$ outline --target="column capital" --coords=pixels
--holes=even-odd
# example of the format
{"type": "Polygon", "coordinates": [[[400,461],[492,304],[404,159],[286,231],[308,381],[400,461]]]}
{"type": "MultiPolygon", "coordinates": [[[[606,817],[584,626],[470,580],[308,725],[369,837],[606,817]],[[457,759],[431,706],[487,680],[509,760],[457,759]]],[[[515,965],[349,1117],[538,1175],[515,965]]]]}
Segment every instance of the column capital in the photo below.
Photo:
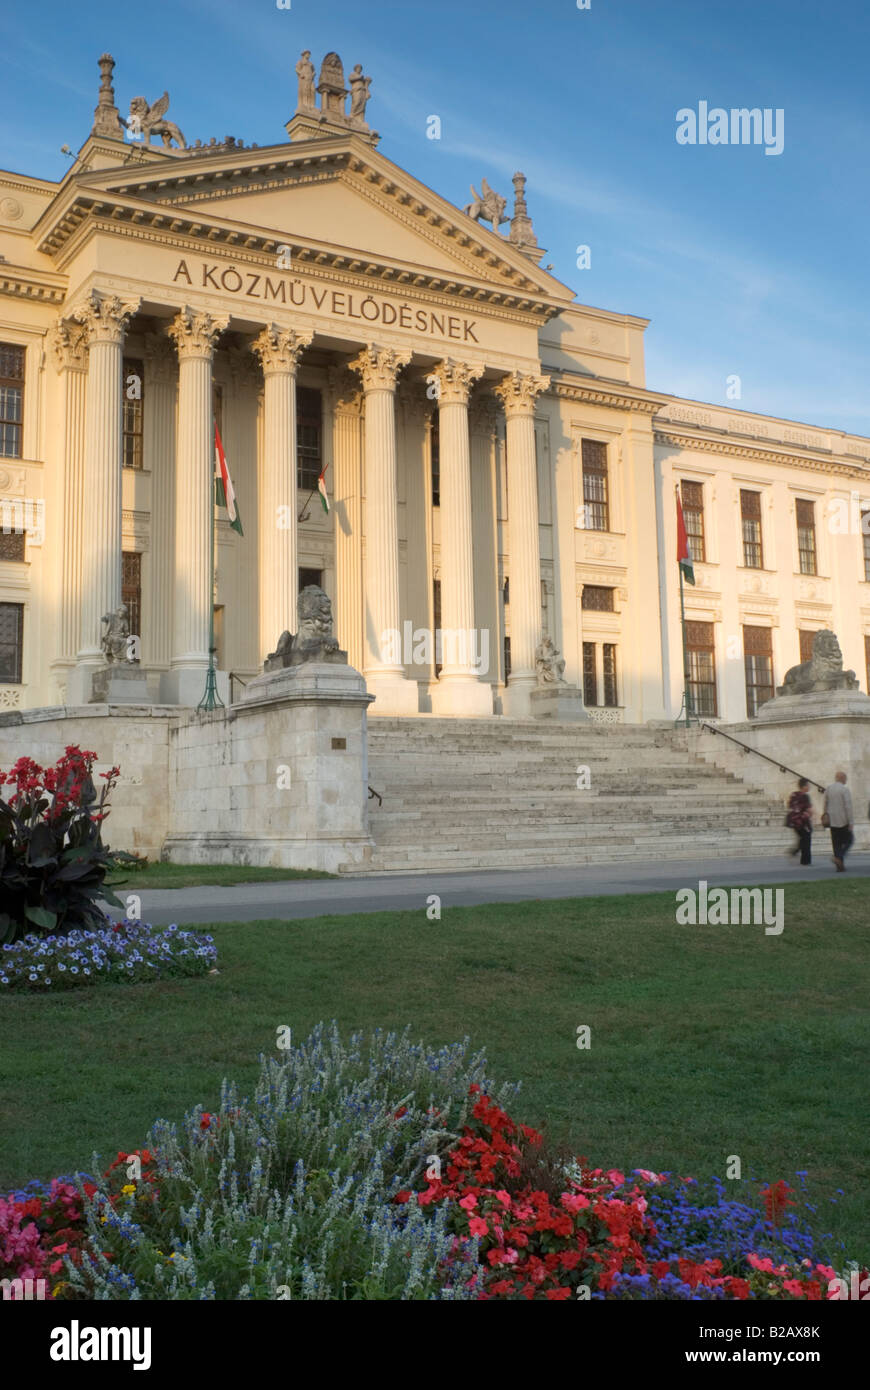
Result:
{"type": "Polygon", "coordinates": [[[141,302],[139,297],[105,295],[96,290],[92,290],[71,312],[68,317],[84,326],[89,344],[97,342],[116,344],[122,344],[128,319],[138,311],[141,302]]]}
{"type": "Polygon", "coordinates": [[[174,381],[177,368],[176,358],[171,346],[164,334],[153,332],[144,335],[144,358],[150,382],[168,384],[174,381]]]}
{"type": "Polygon", "coordinates": [[[493,387],[493,392],[501,401],[508,416],[533,415],[537,396],[547,390],[550,384],[550,377],[542,375],[515,371],[505,377],[493,387]]]}
{"type": "Polygon", "coordinates": [[[360,414],[362,403],[362,393],[358,377],[344,365],[332,364],[327,369],[327,382],[333,410],[345,414],[360,414]]]}
{"type": "Polygon", "coordinates": [[[217,339],[229,324],[229,315],[215,316],[206,311],[198,311],[189,306],[184,306],[165,330],[175,344],[179,359],[203,357],[211,359],[217,339]]]}
{"type": "Polygon", "coordinates": [[[436,364],[429,375],[434,377],[437,384],[436,400],[439,406],[458,404],[467,406],[472,385],[483,373],[485,369],[484,364],[459,361],[448,358],[436,364]]]}
{"type": "Polygon", "coordinates": [[[88,338],[86,326],[72,319],[60,317],[56,321],[48,335],[49,345],[55,357],[58,371],[67,370],[75,370],[86,371],[88,363],[88,338]]]}
{"type": "Polygon", "coordinates": [[[395,391],[398,373],[411,360],[411,352],[388,348],[384,348],[369,343],[357,356],[348,363],[348,369],[359,372],[366,392],[377,390],[395,391]]]}
{"type": "Polygon", "coordinates": [[[292,328],[283,328],[273,323],[266,326],[250,344],[251,349],[258,357],[264,374],[279,372],[295,375],[299,358],[302,352],[311,342],[314,335],[313,330],[300,331],[292,328]]]}

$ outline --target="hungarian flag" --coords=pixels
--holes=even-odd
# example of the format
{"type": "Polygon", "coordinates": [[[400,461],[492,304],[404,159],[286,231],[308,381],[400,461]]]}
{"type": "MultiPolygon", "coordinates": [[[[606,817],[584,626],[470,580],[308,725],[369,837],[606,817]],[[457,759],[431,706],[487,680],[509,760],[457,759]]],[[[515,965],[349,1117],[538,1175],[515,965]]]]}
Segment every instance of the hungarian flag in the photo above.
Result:
{"type": "Polygon", "coordinates": [[[228,468],[217,423],[215,421],[215,467],[214,474],[215,498],[218,505],[226,508],[230,525],[239,535],[244,535],[236,502],[234,489],[228,468]]]}
{"type": "Polygon", "coordinates": [[[324,476],[325,472],[325,466],[318,477],[317,488],[324,511],[328,516],[330,509],[324,476]]]}
{"type": "Polygon", "coordinates": [[[695,582],[693,564],[690,554],[679,489],[677,487],[676,492],[677,518],[677,532],[678,564],[681,572],[687,582],[694,586],[695,582]]]}

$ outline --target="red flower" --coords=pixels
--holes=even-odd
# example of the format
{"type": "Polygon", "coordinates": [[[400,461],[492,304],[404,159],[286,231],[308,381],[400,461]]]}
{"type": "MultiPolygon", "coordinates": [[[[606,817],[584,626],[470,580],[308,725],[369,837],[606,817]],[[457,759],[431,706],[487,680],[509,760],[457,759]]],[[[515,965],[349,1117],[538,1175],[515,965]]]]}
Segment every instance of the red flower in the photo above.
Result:
{"type": "Polygon", "coordinates": [[[406,1204],[412,1195],[410,1190],[402,1190],[397,1193],[393,1200],[397,1204],[406,1204]]]}

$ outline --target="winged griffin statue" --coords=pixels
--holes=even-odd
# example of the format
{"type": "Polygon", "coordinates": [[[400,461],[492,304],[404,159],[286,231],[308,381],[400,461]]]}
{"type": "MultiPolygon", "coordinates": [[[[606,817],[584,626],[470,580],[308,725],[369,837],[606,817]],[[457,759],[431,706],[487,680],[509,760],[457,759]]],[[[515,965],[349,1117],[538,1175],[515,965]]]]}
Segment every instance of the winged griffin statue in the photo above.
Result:
{"type": "Polygon", "coordinates": [[[474,200],[465,206],[464,211],[474,220],[479,221],[483,220],[490,221],[495,232],[502,221],[506,221],[505,214],[507,202],[506,198],[494,192],[484,177],[481,182],[482,194],[478,194],[474,186],[469,186],[474,200]]]}
{"type": "Polygon", "coordinates": [[[169,94],[165,90],[162,96],[151,107],[143,96],[131,99],[129,119],[123,123],[135,138],[143,137],[146,144],[151,145],[151,135],[160,135],[165,148],[170,148],[173,138],[181,149],[187,148],[183,134],[175,123],[163,119],[169,105],[169,94]]]}

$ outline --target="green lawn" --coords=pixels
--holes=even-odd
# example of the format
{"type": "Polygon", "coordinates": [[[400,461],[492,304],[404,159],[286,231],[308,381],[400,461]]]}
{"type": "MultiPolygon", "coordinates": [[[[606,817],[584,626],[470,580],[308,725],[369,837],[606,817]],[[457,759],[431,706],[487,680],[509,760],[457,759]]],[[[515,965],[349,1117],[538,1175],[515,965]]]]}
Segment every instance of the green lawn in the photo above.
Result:
{"type": "Polygon", "coordinates": [[[184,865],[157,863],[149,863],[145,868],[110,874],[108,886],[117,892],[135,892],[141,889],[164,889],[203,886],[228,886],[243,883],[300,879],[332,878],[337,876],[321,871],[226,865],[184,865]]]}
{"type": "Polygon", "coordinates": [[[148,986],[114,986],[44,998],[12,997],[3,1006],[0,1082],[0,1188],[87,1165],[94,1147],[107,1157],[140,1144],[153,1117],[177,1118],[194,1102],[216,1106],[223,1076],[252,1084],[259,1050],[273,1050],[277,1026],[288,1023],[299,1038],[318,1020],[336,1018],[343,1029],[411,1024],[415,1034],[436,1045],[469,1036],[487,1051],[494,1075],[524,1083],[517,1116],[571,1140],[577,1152],[604,1166],[670,1168],[685,1174],[724,1174],[728,1155],[740,1155],[744,1172],[775,1180],[808,1169],[822,1231],[833,1230],[856,1257],[870,1257],[867,1180],[868,970],[866,945],[870,882],[854,880],[786,887],[785,932],[767,937],[762,927],[677,927],[673,893],[447,909],[440,922],[428,922],[424,910],[280,923],[224,924],[211,928],[220,950],[219,976],[148,986]],[[592,1026],[592,1050],[578,1051],[575,1032],[581,1023],[592,1026]],[[828,1201],[838,1187],[846,1192],[836,1207],[828,1201]]]}

